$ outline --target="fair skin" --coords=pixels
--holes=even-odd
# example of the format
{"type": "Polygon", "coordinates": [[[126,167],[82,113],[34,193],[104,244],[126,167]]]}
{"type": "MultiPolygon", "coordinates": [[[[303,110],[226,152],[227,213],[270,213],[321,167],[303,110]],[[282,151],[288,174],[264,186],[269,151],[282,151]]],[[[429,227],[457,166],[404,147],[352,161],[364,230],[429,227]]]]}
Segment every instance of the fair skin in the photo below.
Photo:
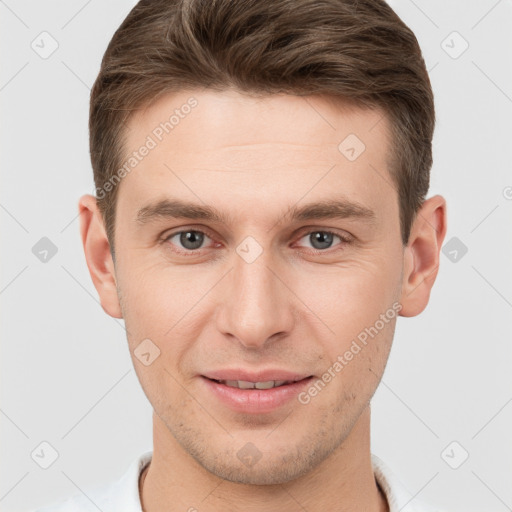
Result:
{"type": "Polygon", "coordinates": [[[393,339],[396,316],[306,405],[295,398],[268,412],[253,413],[234,410],[219,399],[206,384],[205,373],[226,368],[285,369],[319,379],[366,327],[372,326],[396,301],[401,304],[400,316],[412,317],[424,311],[437,274],[440,250],[446,231],[446,203],[438,194],[426,200],[415,220],[407,248],[401,244],[398,200],[386,165],[389,125],[379,111],[341,108],[325,98],[278,95],[256,98],[230,91],[198,90],[168,94],[129,119],[126,152],[135,151],[168,115],[194,95],[199,104],[120,182],[115,231],[116,263],[112,259],[102,220],[93,195],[80,198],[81,233],[87,264],[104,310],[114,318],[124,318],[130,351],[137,375],[153,409],[153,459],[142,479],[141,501],[145,512],[204,511],[387,511],[389,506],[375,482],[370,459],[370,401],[383,374],[393,339]],[[167,197],[213,208],[225,216],[224,220],[156,217],[136,222],[138,210],[167,197]],[[291,207],[344,198],[374,211],[373,220],[359,216],[298,219],[284,217],[291,207]],[[358,158],[351,162],[337,147],[352,132],[367,146],[358,158]],[[147,338],[160,348],[160,356],[146,367],[134,355],[135,348],[147,338]],[[236,249],[250,235],[263,251],[249,264],[236,249]],[[236,453],[250,442],[261,456],[252,466],[242,463],[236,453]],[[319,245],[315,233],[334,232],[329,244],[319,245]],[[195,246],[175,233],[195,231],[195,246]]]}

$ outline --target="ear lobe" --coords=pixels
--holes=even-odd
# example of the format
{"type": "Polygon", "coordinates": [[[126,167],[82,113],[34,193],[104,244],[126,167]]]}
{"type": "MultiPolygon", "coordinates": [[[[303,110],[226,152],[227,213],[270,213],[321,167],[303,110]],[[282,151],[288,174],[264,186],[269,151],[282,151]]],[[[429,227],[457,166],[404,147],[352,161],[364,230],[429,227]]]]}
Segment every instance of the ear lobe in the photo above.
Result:
{"type": "Polygon", "coordinates": [[[104,226],[102,217],[97,205],[97,199],[93,196],[88,194],[81,197],[79,201],[80,229],[82,242],[87,265],[94,285],[99,295],[101,306],[107,314],[115,318],[123,318],[122,311],[117,293],[115,269],[110,251],[110,247],[104,226]]]}
{"type": "Polygon", "coordinates": [[[405,250],[401,300],[402,308],[399,316],[411,317],[420,314],[427,306],[432,288],[438,273],[440,252],[447,228],[446,207],[446,201],[442,196],[437,195],[426,200],[418,212],[412,227],[409,242],[405,250]]]}

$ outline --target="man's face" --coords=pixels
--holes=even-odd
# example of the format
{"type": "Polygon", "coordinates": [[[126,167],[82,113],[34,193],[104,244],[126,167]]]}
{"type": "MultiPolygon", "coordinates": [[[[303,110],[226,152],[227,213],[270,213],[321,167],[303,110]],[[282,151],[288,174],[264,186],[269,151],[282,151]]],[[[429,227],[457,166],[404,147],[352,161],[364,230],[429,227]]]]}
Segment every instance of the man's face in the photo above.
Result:
{"type": "Polygon", "coordinates": [[[320,97],[270,96],[260,100],[231,92],[194,91],[168,95],[130,119],[127,137],[127,156],[147,142],[149,136],[157,143],[120,183],[116,219],[116,280],[135,369],[145,392],[161,422],[183,448],[205,468],[223,479],[255,484],[280,483],[305,474],[339,448],[368,405],[383,372],[391,346],[396,318],[392,305],[400,300],[403,256],[400,234],[398,201],[386,164],[389,126],[379,111],[340,108],[320,97]],[[236,380],[268,370],[277,372],[261,378],[265,381],[310,378],[280,390],[240,390],[209,380],[206,376],[236,380]],[[164,200],[185,202],[216,211],[223,219],[150,215],[153,206],[164,200]],[[292,218],[292,213],[319,202],[355,202],[375,215],[336,215],[329,213],[292,218]],[[179,120],[168,133],[157,129],[178,108],[179,120]],[[198,105],[179,110],[193,96],[198,105]],[[364,344],[360,333],[372,327],[371,333],[364,344]],[[352,349],[353,358],[343,356],[352,349]]]}

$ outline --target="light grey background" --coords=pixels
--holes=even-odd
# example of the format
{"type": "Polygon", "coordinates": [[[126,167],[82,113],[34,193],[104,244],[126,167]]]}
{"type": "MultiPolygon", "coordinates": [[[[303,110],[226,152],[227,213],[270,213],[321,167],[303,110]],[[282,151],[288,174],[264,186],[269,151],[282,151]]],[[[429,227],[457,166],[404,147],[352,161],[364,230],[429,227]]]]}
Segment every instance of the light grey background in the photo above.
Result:
{"type": "MultiPolygon", "coordinates": [[[[137,455],[151,448],[151,410],[131,365],[123,323],[104,314],[86,267],[79,235],[77,197],[93,191],[87,128],[89,92],[108,41],[135,2],[126,0],[52,1],[0,0],[2,64],[0,70],[1,129],[1,160],[0,215],[2,242],[0,285],[1,315],[1,427],[0,510],[24,511],[118,478],[137,455]],[[60,456],[47,470],[41,468],[30,455],[45,441],[51,444],[60,456]],[[42,263],[31,250],[45,236],[57,246],[57,254],[42,263]],[[52,38],[59,46],[47,59],[36,53],[51,50],[52,38]]],[[[512,511],[512,374],[511,370],[512,254],[511,218],[512,204],[512,2],[508,0],[457,1],[395,0],[390,4],[415,33],[421,45],[434,90],[437,115],[430,196],[440,192],[448,202],[448,231],[445,244],[454,237],[469,250],[454,262],[451,245],[443,256],[428,308],[417,318],[399,318],[389,364],[373,401],[372,451],[382,458],[418,498],[451,511],[512,511]],[[466,450],[470,457],[456,470],[445,461],[457,466],[466,450]],[[470,47],[460,55],[466,40],[470,47]]]]}

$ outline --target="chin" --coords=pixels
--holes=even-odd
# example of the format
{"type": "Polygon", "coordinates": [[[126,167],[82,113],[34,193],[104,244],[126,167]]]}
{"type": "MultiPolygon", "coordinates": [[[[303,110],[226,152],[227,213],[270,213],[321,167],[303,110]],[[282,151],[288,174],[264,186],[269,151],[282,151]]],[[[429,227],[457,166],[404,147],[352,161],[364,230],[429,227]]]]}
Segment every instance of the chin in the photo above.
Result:
{"type": "Polygon", "coordinates": [[[242,467],[236,457],[232,465],[227,465],[225,460],[221,465],[214,465],[210,467],[205,467],[208,471],[220,478],[235,483],[249,485],[274,485],[283,484],[299,477],[307,473],[312,468],[306,467],[301,467],[296,463],[280,464],[275,461],[268,461],[263,465],[261,461],[251,468],[247,467],[242,467]]]}

